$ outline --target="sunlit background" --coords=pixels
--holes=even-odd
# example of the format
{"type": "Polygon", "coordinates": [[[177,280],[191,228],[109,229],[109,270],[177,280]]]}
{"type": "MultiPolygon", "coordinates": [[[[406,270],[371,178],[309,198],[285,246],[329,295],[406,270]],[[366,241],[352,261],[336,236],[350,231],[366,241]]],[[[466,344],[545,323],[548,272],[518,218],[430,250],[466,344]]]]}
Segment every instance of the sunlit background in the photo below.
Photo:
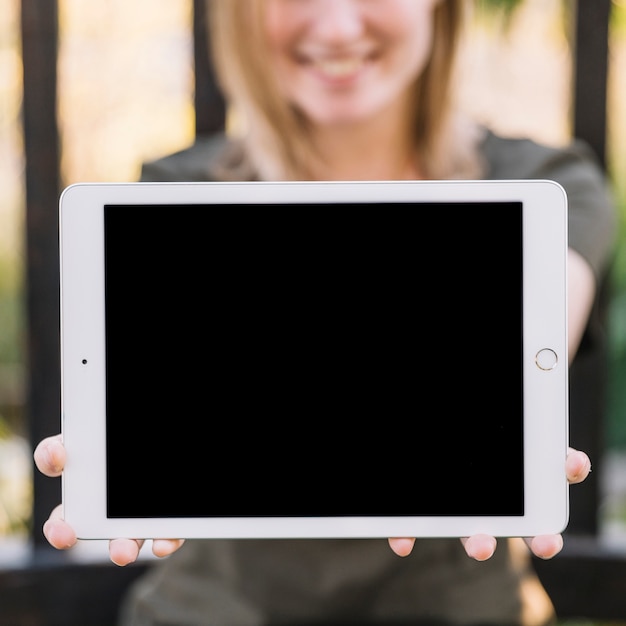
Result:
{"type": "MultiPolygon", "coordinates": [[[[58,112],[61,146],[62,187],[78,181],[133,181],[139,177],[141,163],[188,146],[194,138],[192,8],[190,0],[98,0],[59,0],[58,112]]],[[[25,200],[24,161],[21,120],[22,76],[19,33],[20,0],[3,0],[0,15],[0,543],[27,535],[32,503],[32,444],[28,442],[24,414],[26,368],[24,284],[25,200]]],[[[524,0],[508,25],[497,15],[476,11],[461,56],[461,96],[467,107],[498,131],[526,136],[552,144],[561,144],[571,136],[570,106],[572,85],[571,26],[564,0],[524,0]]],[[[626,165],[626,0],[615,0],[611,25],[608,127],[608,169],[622,217],[610,320],[611,372],[608,455],[618,465],[626,455],[626,165]]],[[[626,487],[616,482],[608,486],[604,514],[604,532],[621,531],[626,538],[626,487]]],[[[614,475],[626,482],[626,471],[614,475]]]]}

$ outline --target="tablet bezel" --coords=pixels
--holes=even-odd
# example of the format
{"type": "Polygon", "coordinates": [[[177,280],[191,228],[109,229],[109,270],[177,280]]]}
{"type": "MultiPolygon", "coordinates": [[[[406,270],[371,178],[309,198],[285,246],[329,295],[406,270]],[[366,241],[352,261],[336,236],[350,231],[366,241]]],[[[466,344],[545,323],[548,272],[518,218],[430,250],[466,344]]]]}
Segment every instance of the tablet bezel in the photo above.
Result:
{"type": "MultiPolygon", "coordinates": [[[[567,197],[559,183],[546,180],[509,180],[497,181],[325,182],[78,183],[63,190],[60,200],[62,426],[67,462],[62,479],[64,516],[82,539],[179,537],[184,538],[325,538],[417,536],[421,537],[459,537],[479,533],[501,536],[529,536],[562,532],[567,524],[569,513],[568,488],[564,468],[568,442],[568,374],[566,297],[567,197]],[[288,517],[108,519],[106,513],[105,311],[103,207],[108,204],[180,204],[279,203],[296,204],[304,200],[310,202],[463,202],[518,201],[523,203],[524,399],[524,444],[525,512],[523,516],[288,517]],[[546,347],[557,355],[556,367],[541,369],[537,356],[546,347]]],[[[500,365],[486,346],[484,361],[486,369],[500,365]]],[[[470,485],[472,476],[459,477],[470,485]]]]}

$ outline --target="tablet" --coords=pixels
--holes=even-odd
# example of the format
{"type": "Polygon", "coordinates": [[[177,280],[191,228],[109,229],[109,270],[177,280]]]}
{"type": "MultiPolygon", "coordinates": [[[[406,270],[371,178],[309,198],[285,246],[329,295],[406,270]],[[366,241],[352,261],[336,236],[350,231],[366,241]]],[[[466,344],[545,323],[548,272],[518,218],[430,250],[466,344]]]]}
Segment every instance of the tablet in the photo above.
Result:
{"type": "Polygon", "coordinates": [[[103,183],[74,184],[60,198],[62,425],[67,461],[62,481],[64,516],[81,538],[261,538],[444,537],[486,533],[496,536],[526,536],[561,532],[568,522],[568,489],[564,467],[568,442],[568,374],[566,299],[567,200],[562,186],[547,180],[510,181],[103,183]]]}

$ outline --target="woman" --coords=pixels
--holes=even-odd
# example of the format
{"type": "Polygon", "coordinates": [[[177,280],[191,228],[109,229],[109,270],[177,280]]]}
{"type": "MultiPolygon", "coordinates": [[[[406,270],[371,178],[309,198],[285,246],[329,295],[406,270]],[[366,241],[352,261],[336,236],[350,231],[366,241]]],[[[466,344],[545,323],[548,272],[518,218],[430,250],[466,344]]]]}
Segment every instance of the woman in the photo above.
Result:
{"type": "MultiPolygon", "coordinates": [[[[524,140],[500,138],[465,119],[455,107],[452,80],[465,0],[215,0],[210,3],[214,62],[223,89],[240,131],[199,141],[189,149],[143,167],[142,180],[404,180],[474,178],[551,178],[563,184],[570,198],[569,306],[569,351],[573,358],[582,339],[611,247],[614,213],[602,174],[586,147],[577,141],[560,151],[524,140]]],[[[122,616],[122,624],[228,625],[350,622],[456,624],[544,624],[554,619],[552,608],[529,565],[528,553],[519,550],[520,540],[502,541],[497,550],[493,536],[462,538],[464,552],[456,540],[389,539],[392,550],[375,540],[196,541],[154,540],[153,553],[166,557],[131,591],[122,616]],[[535,589],[531,603],[526,591],[535,589]]],[[[61,474],[66,456],[59,435],[42,441],[35,452],[37,467],[50,476],[61,474]]],[[[57,548],[71,548],[77,538],[56,509],[44,526],[45,537],[57,548]]],[[[143,542],[117,538],[109,546],[112,560],[122,566],[136,559],[143,542]]],[[[564,468],[571,483],[583,481],[591,469],[585,453],[571,450],[564,468]]],[[[557,535],[525,540],[536,555],[549,559],[560,551],[563,539],[557,535]]]]}

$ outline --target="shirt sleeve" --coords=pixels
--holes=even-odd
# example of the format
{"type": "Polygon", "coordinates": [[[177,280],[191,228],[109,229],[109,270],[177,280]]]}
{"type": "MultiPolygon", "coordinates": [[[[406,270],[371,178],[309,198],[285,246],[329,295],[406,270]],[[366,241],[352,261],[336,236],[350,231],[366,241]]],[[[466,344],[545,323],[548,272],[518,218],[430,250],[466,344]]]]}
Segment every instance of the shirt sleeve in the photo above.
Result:
{"type": "Polygon", "coordinates": [[[490,134],[483,147],[488,164],[489,178],[545,179],[554,180],[563,186],[568,198],[568,245],[588,261],[598,280],[605,272],[611,259],[616,237],[617,213],[608,178],[595,155],[587,143],[581,140],[575,140],[565,147],[544,146],[528,139],[503,139],[490,134]]]}

